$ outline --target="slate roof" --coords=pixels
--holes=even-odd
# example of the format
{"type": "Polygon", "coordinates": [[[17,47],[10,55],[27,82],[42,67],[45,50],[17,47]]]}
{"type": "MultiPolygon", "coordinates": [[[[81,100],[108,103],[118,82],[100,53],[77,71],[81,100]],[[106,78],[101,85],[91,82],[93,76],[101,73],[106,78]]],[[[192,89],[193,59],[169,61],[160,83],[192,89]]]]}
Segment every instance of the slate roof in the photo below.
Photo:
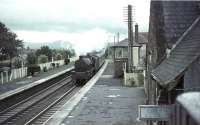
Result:
{"type": "Polygon", "coordinates": [[[187,69],[187,67],[191,65],[200,55],[200,16],[193,24],[178,41],[175,47],[174,48],[171,52],[169,57],[167,58],[159,65],[152,71],[152,75],[161,85],[170,89],[174,87],[175,85],[173,81],[174,80],[187,69]]]}
{"type": "Polygon", "coordinates": [[[169,89],[172,89],[176,84],[175,80],[179,78],[190,65],[199,57],[200,53],[200,23],[199,19],[200,13],[200,1],[151,1],[150,24],[150,36],[152,33],[155,38],[152,42],[156,41],[156,45],[158,46],[158,56],[159,58],[163,56],[163,51],[165,54],[165,47],[172,49],[170,55],[164,60],[154,69],[152,71],[152,76],[160,85],[169,89]]]}
{"type": "MultiPolygon", "coordinates": [[[[109,46],[111,47],[115,47],[113,46],[118,47],[128,47],[128,45],[129,41],[128,38],[125,39],[119,42],[114,43],[116,44],[112,43],[113,44],[109,46]]],[[[140,47],[141,45],[135,42],[133,42],[133,46],[136,47],[140,47]]]]}
{"type": "MultiPolygon", "coordinates": [[[[148,43],[148,33],[144,32],[140,32],[139,34],[138,41],[139,44],[144,44],[148,43]]],[[[133,41],[135,41],[135,36],[133,34],[133,41]]]]}
{"type": "MultiPolygon", "coordinates": [[[[143,35],[144,34],[139,34],[138,41],[138,43],[135,42],[135,38],[133,34],[133,46],[136,47],[140,47],[141,45],[142,44],[146,44],[148,40],[147,39],[145,35],[147,34],[143,35]]],[[[114,43],[111,44],[110,47],[115,47],[113,46],[118,47],[128,47],[128,42],[129,44],[128,38],[125,39],[119,42],[116,42],[114,46],[114,43]]]]}
{"type": "Polygon", "coordinates": [[[168,47],[171,48],[173,44],[177,43],[176,42],[191,25],[200,14],[200,9],[198,4],[200,3],[199,1],[161,1],[162,14],[163,18],[163,19],[161,23],[163,23],[162,30],[163,35],[168,47]]]}

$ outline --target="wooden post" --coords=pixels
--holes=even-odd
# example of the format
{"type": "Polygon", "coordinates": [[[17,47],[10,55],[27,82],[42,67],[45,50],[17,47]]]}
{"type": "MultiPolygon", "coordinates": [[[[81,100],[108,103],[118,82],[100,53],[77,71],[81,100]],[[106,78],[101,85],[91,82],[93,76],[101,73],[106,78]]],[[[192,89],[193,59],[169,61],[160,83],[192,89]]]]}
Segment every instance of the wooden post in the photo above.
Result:
{"type": "Polygon", "coordinates": [[[11,69],[11,72],[9,80],[10,82],[12,80],[12,76],[13,74],[11,69]]]}
{"type": "Polygon", "coordinates": [[[3,85],[4,80],[3,76],[3,72],[1,72],[1,81],[3,85]]]}
{"type": "Polygon", "coordinates": [[[8,82],[8,71],[6,71],[6,82],[8,82]]]}

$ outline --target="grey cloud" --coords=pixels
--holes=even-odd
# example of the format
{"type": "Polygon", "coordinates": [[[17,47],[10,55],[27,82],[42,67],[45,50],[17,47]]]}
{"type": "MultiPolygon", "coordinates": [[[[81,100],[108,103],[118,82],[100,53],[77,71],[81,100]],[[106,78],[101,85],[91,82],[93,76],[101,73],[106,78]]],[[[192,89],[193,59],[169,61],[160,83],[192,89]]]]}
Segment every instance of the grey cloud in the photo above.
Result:
{"type": "Polygon", "coordinates": [[[63,21],[56,20],[58,21],[46,20],[41,21],[37,20],[33,20],[25,19],[27,20],[22,19],[18,19],[8,20],[4,19],[6,20],[1,20],[4,21],[11,29],[16,30],[23,30],[38,31],[42,31],[44,32],[52,30],[53,31],[70,32],[82,32],[90,30],[99,27],[97,28],[101,28],[107,31],[108,32],[114,33],[119,32],[126,33],[126,28],[121,26],[118,26],[120,25],[116,23],[108,20],[102,21],[94,21],[92,22],[88,20],[84,20],[66,21],[67,22],[63,21]]]}
{"type": "MultiPolygon", "coordinates": [[[[48,11],[43,12],[42,10],[33,10],[26,6],[22,6],[20,7],[16,5],[21,5],[15,0],[8,0],[10,2],[4,2],[7,1],[7,0],[3,0],[0,4],[0,21],[1,21],[7,25],[10,29],[15,30],[36,31],[40,31],[44,32],[48,31],[52,31],[67,32],[72,33],[76,32],[77,33],[87,31],[96,28],[100,28],[105,30],[110,33],[114,33],[119,32],[126,34],[127,32],[127,28],[123,26],[116,21],[108,18],[103,19],[98,17],[94,19],[81,18],[80,15],[76,15],[76,12],[58,10],[55,16],[55,14],[48,13],[48,11]]],[[[90,16],[94,16],[96,15],[92,15],[90,16]]]]}

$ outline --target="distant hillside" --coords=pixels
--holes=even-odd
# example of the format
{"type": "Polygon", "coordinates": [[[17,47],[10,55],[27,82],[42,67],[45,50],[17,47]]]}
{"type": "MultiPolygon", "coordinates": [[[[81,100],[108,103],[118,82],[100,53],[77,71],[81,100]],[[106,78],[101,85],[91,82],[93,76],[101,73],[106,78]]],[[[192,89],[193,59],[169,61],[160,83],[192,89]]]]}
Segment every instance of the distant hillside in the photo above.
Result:
{"type": "Polygon", "coordinates": [[[72,44],[67,41],[63,41],[59,40],[60,41],[48,42],[44,43],[46,42],[41,43],[43,42],[39,43],[34,43],[26,42],[24,43],[25,47],[28,47],[32,49],[38,49],[42,46],[48,46],[52,49],[66,49],[73,48],[72,44]]]}

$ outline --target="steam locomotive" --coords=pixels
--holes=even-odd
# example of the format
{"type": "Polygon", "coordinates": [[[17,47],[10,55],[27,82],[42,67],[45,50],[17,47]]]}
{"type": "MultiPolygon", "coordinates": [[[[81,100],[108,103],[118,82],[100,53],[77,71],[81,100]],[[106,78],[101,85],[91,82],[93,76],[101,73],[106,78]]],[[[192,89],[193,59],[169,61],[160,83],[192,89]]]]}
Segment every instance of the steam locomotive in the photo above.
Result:
{"type": "Polygon", "coordinates": [[[105,60],[104,54],[102,53],[88,53],[87,55],[83,55],[79,56],[79,58],[76,62],[75,60],[74,71],[72,73],[72,78],[74,81],[76,85],[80,85],[84,83],[90,79],[101,67],[103,64],[105,60]]]}

